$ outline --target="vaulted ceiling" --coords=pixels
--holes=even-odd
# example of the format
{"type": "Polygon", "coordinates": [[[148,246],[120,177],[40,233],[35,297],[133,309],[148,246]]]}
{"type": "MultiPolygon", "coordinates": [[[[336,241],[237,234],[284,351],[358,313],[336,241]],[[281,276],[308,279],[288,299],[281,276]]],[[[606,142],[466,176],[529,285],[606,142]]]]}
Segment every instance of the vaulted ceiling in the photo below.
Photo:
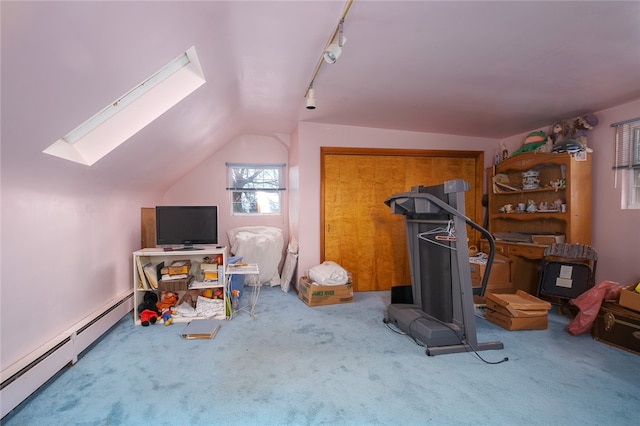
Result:
{"type": "Polygon", "coordinates": [[[314,83],[318,109],[306,110],[304,96],[322,52],[347,5],[346,1],[229,1],[23,2],[1,1],[2,172],[27,173],[35,179],[47,176],[70,182],[91,181],[138,187],[168,184],[240,134],[278,135],[291,133],[299,121],[306,121],[496,138],[501,138],[549,125],[553,121],[599,110],[640,98],[640,2],[463,1],[353,1],[345,20],[343,54],[335,64],[323,64],[314,83]],[[197,49],[207,83],[91,168],[45,155],[41,151],[193,45],[197,49]]]}

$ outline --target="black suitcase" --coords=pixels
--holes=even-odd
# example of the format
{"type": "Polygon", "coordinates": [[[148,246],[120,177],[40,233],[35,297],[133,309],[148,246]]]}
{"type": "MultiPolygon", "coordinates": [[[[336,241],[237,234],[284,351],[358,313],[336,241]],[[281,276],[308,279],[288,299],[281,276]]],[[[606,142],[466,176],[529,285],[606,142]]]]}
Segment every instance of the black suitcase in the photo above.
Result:
{"type": "Polygon", "coordinates": [[[595,322],[592,328],[592,335],[594,339],[633,353],[640,355],[640,312],[634,311],[621,306],[613,302],[603,302],[595,322]]]}

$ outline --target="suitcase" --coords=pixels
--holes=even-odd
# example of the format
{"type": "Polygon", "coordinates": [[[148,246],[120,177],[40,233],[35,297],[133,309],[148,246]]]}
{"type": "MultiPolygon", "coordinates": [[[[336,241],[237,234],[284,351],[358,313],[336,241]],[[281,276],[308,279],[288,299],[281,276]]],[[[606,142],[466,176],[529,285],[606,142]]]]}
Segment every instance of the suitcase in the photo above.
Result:
{"type": "Polygon", "coordinates": [[[614,302],[603,302],[595,322],[592,328],[592,336],[594,339],[618,348],[640,355],[640,312],[635,311],[625,308],[614,302]]]}

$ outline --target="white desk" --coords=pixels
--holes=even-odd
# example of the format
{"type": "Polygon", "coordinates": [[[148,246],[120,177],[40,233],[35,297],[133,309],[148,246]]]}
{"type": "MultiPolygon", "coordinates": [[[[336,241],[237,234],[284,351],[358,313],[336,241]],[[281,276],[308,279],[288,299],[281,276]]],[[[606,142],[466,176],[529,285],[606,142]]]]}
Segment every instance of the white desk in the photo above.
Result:
{"type": "Polygon", "coordinates": [[[252,319],[256,319],[254,312],[260,292],[261,284],[259,281],[259,266],[256,264],[229,264],[225,271],[227,289],[227,293],[232,299],[230,284],[232,275],[250,275],[252,281],[249,286],[253,288],[252,289],[249,303],[247,306],[234,308],[232,305],[231,311],[230,320],[236,312],[244,311],[250,314],[252,319]]]}

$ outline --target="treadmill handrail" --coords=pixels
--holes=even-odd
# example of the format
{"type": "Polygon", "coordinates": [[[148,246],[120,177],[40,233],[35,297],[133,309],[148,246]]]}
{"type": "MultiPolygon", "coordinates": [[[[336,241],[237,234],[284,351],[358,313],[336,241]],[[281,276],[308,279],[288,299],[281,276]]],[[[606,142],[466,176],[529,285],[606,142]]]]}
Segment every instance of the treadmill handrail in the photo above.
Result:
{"type": "MultiPolygon", "coordinates": [[[[488,281],[495,253],[495,242],[489,231],[474,222],[465,215],[439,198],[429,193],[419,193],[405,193],[395,198],[424,198],[451,214],[462,218],[468,225],[477,230],[486,237],[489,243],[490,250],[488,255],[486,268],[482,279],[480,296],[484,296],[488,281]]],[[[390,201],[395,197],[393,196],[388,199],[384,202],[390,201]]],[[[422,213],[436,215],[442,213],[422,213]]]]}

